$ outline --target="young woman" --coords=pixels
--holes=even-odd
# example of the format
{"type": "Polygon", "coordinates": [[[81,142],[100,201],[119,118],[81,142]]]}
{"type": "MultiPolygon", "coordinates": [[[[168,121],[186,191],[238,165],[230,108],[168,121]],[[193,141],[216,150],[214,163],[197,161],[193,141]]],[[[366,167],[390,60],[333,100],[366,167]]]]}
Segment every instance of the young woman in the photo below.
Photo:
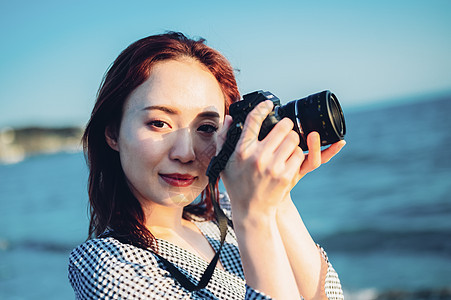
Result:
{"type": "Polygon", "coordinates": [[[140,39],[122,52],[107,72],[98,94],[97,100],[83,138],[85,151],[90,169],[89,188],[91,215],[88,241],[73,250],[69,263],[69,278],[78,299],[111,298],[181,299],[321,299],[339,299],[343,297],[339,281],[323,250],[314,243],[290,197],[290,191],[304,175],[331,159],[344,145],[343,140],[321,152],[318,133],[308,135],[309,154],[305,155],[299,147],[299,137],[292,129],[293,123],[288,119],[281,120],[261,142],[257,138],[262,121],[272,109],[271,101],[262,102],[247,117],[240,140],[226,168],[221,174],[228,196],[221,195],[220,207],[233,219],[233,228],[229,226],[223,247],[212,277],[205,288],[192,291],[183,285],[168,265],[172,265],[193,283],[197,283],[219,247],[220,234],[212,207],[212,198],[218,198],[218,191],[209,192],[206,171],[210,160],[221,147],[232,118],[227,115],[229,105],[240,98],[232,68],[221,54],[204,44],[203,40],[192,40],[179,33],[170,33],[140,39]]]}

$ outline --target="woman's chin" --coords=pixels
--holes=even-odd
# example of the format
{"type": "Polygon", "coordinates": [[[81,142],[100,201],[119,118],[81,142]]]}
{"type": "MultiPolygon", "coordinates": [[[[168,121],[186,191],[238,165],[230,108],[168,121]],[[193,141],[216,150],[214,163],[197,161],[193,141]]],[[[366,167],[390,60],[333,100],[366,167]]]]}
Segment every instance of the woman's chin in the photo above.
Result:
{"type": "Polygon", "coordinates": [[[175,205],[178,206],[185,206],[189,204],[194,201],[194,198],[190,197],[186,197],[188,196],[184,194],[173,194],[175,195],[170,195],[169,199],[170,203],[175,205]]]}

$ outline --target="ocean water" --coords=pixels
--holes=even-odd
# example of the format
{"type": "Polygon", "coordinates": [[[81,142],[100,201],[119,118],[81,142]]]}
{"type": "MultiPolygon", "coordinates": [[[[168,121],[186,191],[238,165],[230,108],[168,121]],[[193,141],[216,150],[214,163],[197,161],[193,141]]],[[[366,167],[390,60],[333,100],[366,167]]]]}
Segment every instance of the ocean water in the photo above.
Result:
{"type": "MultiPolygon", "coordinates": [[[[348,130],[346,146],[335,159],[301,180],[292,193],[296,204],[314,239],[325,248],[342,281],[346,299],[451,299],[451,128],[448,115],[451,110],[451,96],[427,101],[349,112],[345,112],[348,130]]],[[[87,192],[86,193],[87,171],[82,153],[61,153],[31,157],[14,165],[0,165],[0,299],[74,299],[73,292],[67,279],[67,260],[71,249],[85,240],[88,226],[87,192]]]]}

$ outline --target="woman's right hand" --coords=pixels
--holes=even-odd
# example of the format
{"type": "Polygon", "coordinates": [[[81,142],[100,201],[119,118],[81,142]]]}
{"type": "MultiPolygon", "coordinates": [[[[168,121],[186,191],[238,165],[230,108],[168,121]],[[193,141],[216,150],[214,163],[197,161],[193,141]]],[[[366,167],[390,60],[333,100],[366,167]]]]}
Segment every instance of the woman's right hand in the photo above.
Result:
{"type": "MultiPolygon", "coordinates": [[[[298,176],[300,168],[305,157],[303,152],[299,146],[299,136],[293,129],[293,122],[287,118],[281,119],[262,141],[258,141],[258,135],[263,121],[273,109],[273,103],[268,100],[257,105],[247,116],[241,136],[231,157],[225,169],[222,173],[222,179],[230,197],[234,217],[245,218],[250,212],[267,215],[275,213],[278,204],[282,201],[284,196],[292,187],[293,180],[298,176]]],[[[227,129],[225,125],[221,135],[225,135],[227,129]]]]}
{"type": "MultiPolygon", "coordinates": [[[[247,285],[264,293],[276,299],[300,299],[299,290],[286,253],[277,223],[277,211],[279,204],[283,202],[284,196],[291,188],[293,179],[298,175],[304,156],[302,150],[298,146],[300,137],[292,130],[293,124],[289,119],[280,120],[262,142],[258,140],[258,136],[262,122],[273,108],[271,100],[261,103],[248,114],[239,140],[234,151],[221,175],[232,205],[232,217],[247,285]]],[[[224,132],[230,125],[230,119],[225,121],[224,132]]]]}

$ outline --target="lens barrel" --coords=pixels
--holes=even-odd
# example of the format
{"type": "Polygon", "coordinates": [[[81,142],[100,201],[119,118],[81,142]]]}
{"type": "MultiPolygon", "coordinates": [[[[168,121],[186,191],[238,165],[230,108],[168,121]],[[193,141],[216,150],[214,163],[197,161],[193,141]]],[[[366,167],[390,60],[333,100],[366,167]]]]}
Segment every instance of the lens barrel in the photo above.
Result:
{"type": "Polygon", "coordinates": [[[346,133],[346,127],[343,112],[336,96],[331,92],[327,90],[322,92],[310,95],[301,99],[292,101],[283,106],[279,107],[277,111],[280,117],[289,117],[295,124],[293,129],[300,135],[300,146],[304,151],[308,151],[307,142],[307,137],[310,132],[315,131],[319,133],[321,140],[321,146],[325,146],[339,141],[343,139],[346,133]]]}

